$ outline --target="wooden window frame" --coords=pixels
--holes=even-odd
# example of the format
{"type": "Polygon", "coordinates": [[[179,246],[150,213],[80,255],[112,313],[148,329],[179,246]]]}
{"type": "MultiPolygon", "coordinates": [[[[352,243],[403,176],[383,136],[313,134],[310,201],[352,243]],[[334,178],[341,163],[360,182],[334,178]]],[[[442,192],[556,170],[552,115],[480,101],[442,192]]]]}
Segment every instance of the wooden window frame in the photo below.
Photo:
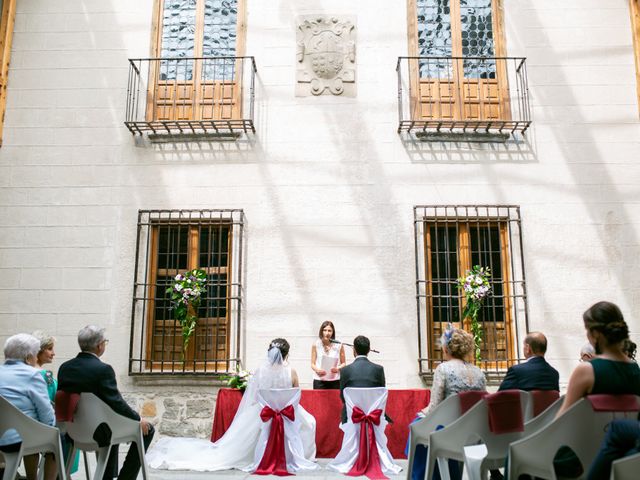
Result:
{"type": "Polygon", "coordinates": [[[3,137],[3,128],[5,115],[7,95],[7,89],[12,43],[15,20],[16,4],[16,0],[4,0],[2,4],[0,23],[0,93],[0,146],[2,145],[3,137]]]}
{"type": "MultiPolygon", "coordinates": [[[[234,80],[222,80],[202,81],[201,76],[203,65],[203,60],[204,0],[196,0],[194,57],[198,59],[194,62],[193,81],[183,81],[163,82],[158,79],[160,62],[153,64],[150,69],[147,90],[147,121],[156,121],[160,120],[173,121],[237,120],[242,118],[242,91],[243,61],[237,58],[234,64],[234,80]]],[[[154,0],[151,34],[151,58],[160,58],[162,47],[162,26],[165,0],[154,0]]],[[[237,0],[236,46],[235,57],[244,57],[246,43],[246,0],[237,0]]]]}
{"type": "MultiPolygon", "coordinates": [[[[227,274],[227,285],[231,285],[233,281],[232,274],[232,247],[233,243],[231,222],[218,222],[214,224],[188,224],[184,226],[188,231],[187,262],[186,271],[201,268],[208,274],[227,274]],[[201,227],[210,227],[215,225],[228,229],[227,254],[227,267],[200,267],[199,263],[200,249],[200,238],[199,231],[201,227]]],[[[163,269],[158,269],[158,254],[159,232],[160,228],[166,226],[171,227],[173,225],[163,223],[151,226],[151,245],[149,263],[149,278],[153,280],[148,289],[149,306],[147,314],[147,333],[145,358],[150,361],[153,370],[163,370],[170,367],[176,361],[159,361],[153,360],[154,354],[152,350],[154,330],[158,321],[155,317],[155,292],[158,276],[163,274],[163,269]]],[[[220,321],[224,319],[225,327],[225,354],[230,351],[230,341],[229,328],[231,309],[229,295],[227,294],[225,311],[226,317],[214,317],[200,318],[199,321],[208,320],[220,321]]],[[[202,370],[206,368],[205,361],[192,360],[195,356],[195,343],[192,339],[185,353],[185,362],[193,365],[195,370],[202,370]]],[[[164,269],[164,277],[175,275],[175,269],[164,269]]],[[[173,324],[175,329],[180,329],[176,320],[164,320],[164,323],[173,324]]],[[[227,371],[216,363],[216,371],[227,371]]],[[[212,358],[217,358],[217,351],[212,353],[212,358]]]]}
{"type": "Polygon", "coordinates": [[[632,38],[634,50],[634,56],[636,71],[636,85],[638,104],[638,110],[640,116],[640,0],[630,0],[630,10],[631,22],[632,38]]]}
{"type": "MultiPolygon", "coordinates": [[[[501,268],[504,303],[504,316],[507,356],[507,360],[483,359],[483,365],[485,369],[503,370],[508,368],[508,359],[514,358],[514,348],[516,344],[513,337],[513,327],[509,267],[510,263],[509,250],[508,223],[499,219],[489,221],[474,223],[472,227],[467,223],[455,223],[457,240],[457,256],[458,277],[472,268],[471,251],[471,228],[483,229],[497,226],[499,229],[501,268]]],[[[425,248],[424,267],[428,281],[429,295],[427,295],[427,327],[429,339],[427,346],[427,351],[430,358],[434,357],[437,350],[437,343],[439,338],[435,331],[434,324],[432,320],[434,306],[432,302],[433,296],[432,268],[430,260],[432,252],[430,227],[439,225],[438,219],[425,219],[424,250],[425,248]]],[[[464,318],[461,325],[453,321],[455,327],[462,328],[467,331],[471,330],[471,320],[464,318]]],[[[466,299],[462,293],[458,292],[457,296],[459,300],[460,310],[464,309],[466,305],[466,299]]]]}
{"type": "Polygon", "coordinates": [[[244,225],[244,212],[238,209],[221,210],[139,210],[132,313],[129,375],[201,374],[220,375],[235,371],[242,366],[241,355],[242,257],[242,241],[244,225]],[[197,268],[204,269],[212,283],[208,283],[208,290],[200,307],[208,309],[205,315],[201,311],[197,328],[184,355],[181,350],[182,339],[180,326],[167,309],[169,300],[165,297],[165,286],[176,275],[197,268]],[[165,227],[170,235],[178,235],[160,243],[161,231],[165,227]],[[160,313],[155,311],[159,300],[163,302],[160,313]],[[210,242],[201,246],[205,234],[210,242]]]}
{"type": "Polygon", "coordinates": [[[521,341],[529,330],[524,258],[522,222],[519,205],[418,205],[414,208],[414,230],[416,269],[417,333],[419,373],[429,381],[437,365],[443,361],[442,352],[437,343],[448,321],[470,331],[469,322],[461,318],[464,307],[464,296],[457,290],[457,278],[463,275],[472,267],[471,262],[484,262],[493,269],[500,269],[500,276],[495,270],[491,280],[501,286],[501,292],[495,287],[496,297],[487,301],[486,321],[492,325],[485,330],[482,360],[479,365],[491,381],[501,378],[508,367],[521,361],[523,356],[521,341]]]}
{"type": "MultiPolygon", "coordinates": [[[[411,118],[416,120],[429,119],[443,119],[453,121],[478,120],[490,121],[490,118],[483,118],[482,112],[490,112],[493,118],[497,107],[497,119],[504,121],[511,120],[511,111],[507,67],[506,61],[497,61],[496,68],[495,90],[489,80],[464,81],[464,75],[460,73],[463,69],[463,60],[452,61],[453,79],[420,79],[419,61],[410,61],[409,70],[410,104],[411,118]],[[434,102],[431,106],[426,108],[427,115],[423,106],[434,102]],[[478,116],[474,117],[471,113],[477,109],[478,116]]],[[[496,57],[506,57],[506,42],[504,32],[503,0],[491,0],[492,10],[492,30],[496,57]]],[[[451,57],[462,57],[462,45],[460,7],[460,0],[450,0],[450,15],[452,50],[451,57]]],[[[417,7],[416,0],[407,0],[407,14],[409,57],[419,57],[417,7]]]]}

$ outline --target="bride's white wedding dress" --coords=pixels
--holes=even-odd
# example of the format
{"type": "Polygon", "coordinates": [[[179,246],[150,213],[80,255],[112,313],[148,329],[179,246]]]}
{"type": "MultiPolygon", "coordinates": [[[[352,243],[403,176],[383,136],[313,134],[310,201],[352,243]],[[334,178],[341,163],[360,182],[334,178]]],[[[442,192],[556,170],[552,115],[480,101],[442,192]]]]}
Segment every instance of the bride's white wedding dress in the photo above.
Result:
{"type": "MultiPolygon", "coordinates": [[[[149,449],[146,455],[148,465],[156,469],[179,470],[210,471],[236,469],[252,472],[257,468],[260,459],[255,460],[254,455],[260,434],[262,422],[260,415],[261,408],[257,401],[258,390],[267,389],[292,388],[291,367],[280,358],[280,363],[265,362],[256,372],[250,380],[232,424],[222,437],[214,443],[204,439],[176,437],[164,437],[149,449]]],[[[316,450],[315,443],[315,418],[298,405],[295,411],[296,422],[300,422],[300,431],[304,452],[304,458],[292,459],[293,464],[287,458],[287,466],[290,471],[313,470],[319,467],[314,463],[316,450]]]]}

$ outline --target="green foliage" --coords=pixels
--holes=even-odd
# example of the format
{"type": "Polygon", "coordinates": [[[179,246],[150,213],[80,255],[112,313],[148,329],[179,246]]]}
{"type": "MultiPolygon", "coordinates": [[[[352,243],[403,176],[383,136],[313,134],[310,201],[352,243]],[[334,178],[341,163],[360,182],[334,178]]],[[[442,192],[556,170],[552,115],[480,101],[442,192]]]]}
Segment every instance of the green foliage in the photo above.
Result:
{"type": "Polygon", "coordinates": [[[466,302],[465,307],[462,314],[463,318],[469,318],[471,323],[471,333],[474,337],[475,355],[475,360],[479,363],[481,359],[482,328],[477,318],[485,299],[491,294],[491,287],[489,282],[491,277],[491,272],[489,267],[481,267],[477,264],[463,276],[457,279],[457,288],[464,293],[466,302]]]}
{"type": "Polygon", "coordinates": [[[182,274],[177,274],[171,286],[166,289],[166,293],[169,297],[171,302],[174,317],[180,324],[182,328],[183,345],[182,354],[183,359],[189,343],[190,339],[195,332],[198,320],[197,311],[202,299],[202,293],[205,291],[207,278],[205,270],[195,269],[182,274]]]}

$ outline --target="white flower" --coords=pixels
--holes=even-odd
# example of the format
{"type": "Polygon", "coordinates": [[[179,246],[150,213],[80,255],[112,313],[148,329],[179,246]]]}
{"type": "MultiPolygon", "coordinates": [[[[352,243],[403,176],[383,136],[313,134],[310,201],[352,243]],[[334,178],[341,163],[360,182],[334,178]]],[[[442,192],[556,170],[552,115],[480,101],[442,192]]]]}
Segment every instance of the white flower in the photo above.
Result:
{"type": "Polygon", "coordinates": [[[175,278],[176,281],[180,281],[184,280],[184,278],[181,274],[177,274],[175,278]]]}
{"type": "Polygon", "coordinates": [[[183,288],[184,287],[180,284],[176,284],[174,288],[177,292],[180,292],[183,288]]]}

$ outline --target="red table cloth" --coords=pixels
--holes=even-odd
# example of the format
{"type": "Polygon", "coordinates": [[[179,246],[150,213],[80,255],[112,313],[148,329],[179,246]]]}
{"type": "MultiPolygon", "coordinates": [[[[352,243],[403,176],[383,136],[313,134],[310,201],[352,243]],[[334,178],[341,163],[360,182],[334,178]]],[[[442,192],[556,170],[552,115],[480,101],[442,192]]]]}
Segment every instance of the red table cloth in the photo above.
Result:
{"type": "MultiPolygon", "coordinates": [[[[303,390],[300,403],[316,420],[316,436],[317,458],[334,458],[339,451],[342,441],[342,432],[339,428],[342,403],[339,396],[339,390],[303,390]]],[[[430,395],[429,390],[423,389],[389,390],[386,412],[394,423],[388,425],[385,431],[388,439],[388,446],[392,456],[396,458],[406,458],[404,453],[409,431],[409,424],[414,418],[417,411],[423,408],[429,403],[430,395]]],[[[232,422],[242,397],[241,391],[233,389],[220,389],[216,402],[211,440],[215,443],[226,431],[232,422]]]]}

